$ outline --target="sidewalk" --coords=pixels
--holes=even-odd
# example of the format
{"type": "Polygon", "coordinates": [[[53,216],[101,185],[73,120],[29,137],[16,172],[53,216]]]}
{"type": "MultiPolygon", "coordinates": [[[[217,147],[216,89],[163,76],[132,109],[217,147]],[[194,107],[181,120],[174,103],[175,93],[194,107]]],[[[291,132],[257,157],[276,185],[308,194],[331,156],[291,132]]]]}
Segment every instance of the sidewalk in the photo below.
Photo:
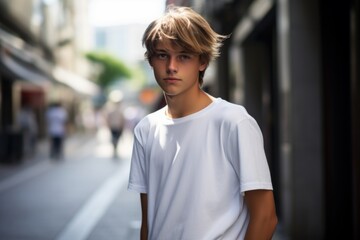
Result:
{"type": "MultiPolygon", "coordinates": [[[[19,163],[15,164],[10,164],[0,163],[0,181],[11,176],[17,172],[27,168],[39,162],[40,161],[49,160],[49,140],[46,138],[40,140],[37,144],[36,151],[34,156],[28,157],[24,157],[19,163]]],[[[65,142],[65,150],[64,148],[65,155],[70,155],[74,153],[80,147],[92,141],[96,141],[96,132],[82,132],[78,131],[68,136],[65,142]]]]}
{"type": "Polygon", "coordinates": [[[66,141],[65,160],[50,160],[48,156],[48,144],[47,140],[39,142],[37,154],[34,158],[26,159],[17,165],[5,166],[0,166],[0,206],[0,239],[21,239],[38,240],[42,239],[71,240],[95,240],[100,239],[105,240],[120,239],[135,240],[139,238],[140,218],[141,218],[139,194],[127,190],[127,184],[130,165],[130,156],[133,136],[128,130],[120,140],[119,158],[113,158],[112,146],[109,140],[109,132],[105,129],[99,129],[99,131],[91,133],[80,133],[71,135],[66,141]]]}

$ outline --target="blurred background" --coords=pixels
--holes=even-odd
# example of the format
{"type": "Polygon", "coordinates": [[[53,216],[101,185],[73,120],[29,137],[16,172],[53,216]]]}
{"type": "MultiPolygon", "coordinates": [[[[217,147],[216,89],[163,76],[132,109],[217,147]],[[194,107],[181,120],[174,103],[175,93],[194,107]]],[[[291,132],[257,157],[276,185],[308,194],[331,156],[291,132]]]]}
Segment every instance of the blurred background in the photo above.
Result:
{"type": "Polygon", "coordinates": [[[359,239],[360,145],[360,0],[317,0],[309,1],[287,0],[75,0],[0,0],[0,239],[73,239],[138,239],[140,219],[139,195],[126,191],[131,152],[133,126],[146,114],[163,106],[164,102],[148,64],[145,60],[140,37],[150,21],[161,15],[169,4],[189,6],[203,15],[218,33],[231,35],[222,48],[221,57],[210,65],[205,75],[204,87],[210,94],[245,106],[250,114],[257,120],[263,132],[266,153],[271,171],[279,221],[275,239],[359,239]],[[54,147],[51,115],[56,115],[55,126],[63,124],[61,156],[55,158],[51,153],[54,147]],[[115,109],[123,114],[120,138],[115,140],[109,118],[115,109]],[[61,104],[64,114],[48,114],[55,104],[61,104]]]}

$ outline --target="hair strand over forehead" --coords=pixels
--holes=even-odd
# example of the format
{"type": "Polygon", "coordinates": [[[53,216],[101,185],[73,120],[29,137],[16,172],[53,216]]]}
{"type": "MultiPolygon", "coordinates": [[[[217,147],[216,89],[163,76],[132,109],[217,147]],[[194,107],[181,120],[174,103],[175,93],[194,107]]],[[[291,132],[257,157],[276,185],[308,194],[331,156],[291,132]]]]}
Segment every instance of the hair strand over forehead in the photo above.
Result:
{"type": "Polygon", "coordinates": [[[202,58],[204,60],[208,62],[214,59],[220,55],[220,48],[224,39],[228,37],[223,35],[218,34],[212,29],[207,21],[199,14],[188,7],[181,7],[170,5],[168,7],[165,15],[154,21],[148,26],[143,36],[142,42],[146,49],[145,57],[149,60],[155,51],[156,42],[167,39],[172,41],[189,52],[199,54],[202,58]]]}

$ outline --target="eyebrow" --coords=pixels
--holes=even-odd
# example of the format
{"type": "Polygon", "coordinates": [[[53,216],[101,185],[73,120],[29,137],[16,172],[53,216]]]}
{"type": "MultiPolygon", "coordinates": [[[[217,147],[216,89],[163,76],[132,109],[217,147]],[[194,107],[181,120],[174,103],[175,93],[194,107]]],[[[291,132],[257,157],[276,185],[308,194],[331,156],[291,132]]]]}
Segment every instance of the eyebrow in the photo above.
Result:
{"type": "MultiPolygon", "coordinates": [[[[168,53],[170,51],[162,48],[157,49],[159,48],[155,48],[155,52],[164,52],[168,53]]],[[[176,52],[174,53],[181,54],[195,54],[185,50],[180,50],[182,51],[176,52]]]]}

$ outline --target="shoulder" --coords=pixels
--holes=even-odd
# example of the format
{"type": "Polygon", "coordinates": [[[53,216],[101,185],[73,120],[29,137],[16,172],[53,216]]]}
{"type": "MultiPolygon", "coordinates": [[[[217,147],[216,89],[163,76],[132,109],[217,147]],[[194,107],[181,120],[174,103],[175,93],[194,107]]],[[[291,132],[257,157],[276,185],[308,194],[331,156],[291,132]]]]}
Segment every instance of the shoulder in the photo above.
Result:
{"type": "Polygon", "coordinates": [[[218,104],[216,113],[214,113],[214,118],[215,122],[220,129],[228,134],[228,136],[235,136],[239,134],[246,135],[256,135],[262,137],[261,130],[256,120],[249,114],[244,106],[228,102],[229,101],[221,100],[218,104]]]}
{"type": "Polygon", "coordinates": [[[147,115],[138,122],[134,129],[134,134],[137,135],[141,134],[141,133],[149,131],[150,128],[160,123],[164,117],[164,108],[163,108],[161,109],[160,109],[147,115]]]}
{"type": "Polygon", "coordinates": [[[244,106],[233,103],[227,101],[222,99],[218,99],[217,110],[216,108],[217,115],[216,113],[217,118],[221,119],[228,122],[237,123],[241,122],[245,120],[254,120],[252,116],[248,113],[244,106]]]}

